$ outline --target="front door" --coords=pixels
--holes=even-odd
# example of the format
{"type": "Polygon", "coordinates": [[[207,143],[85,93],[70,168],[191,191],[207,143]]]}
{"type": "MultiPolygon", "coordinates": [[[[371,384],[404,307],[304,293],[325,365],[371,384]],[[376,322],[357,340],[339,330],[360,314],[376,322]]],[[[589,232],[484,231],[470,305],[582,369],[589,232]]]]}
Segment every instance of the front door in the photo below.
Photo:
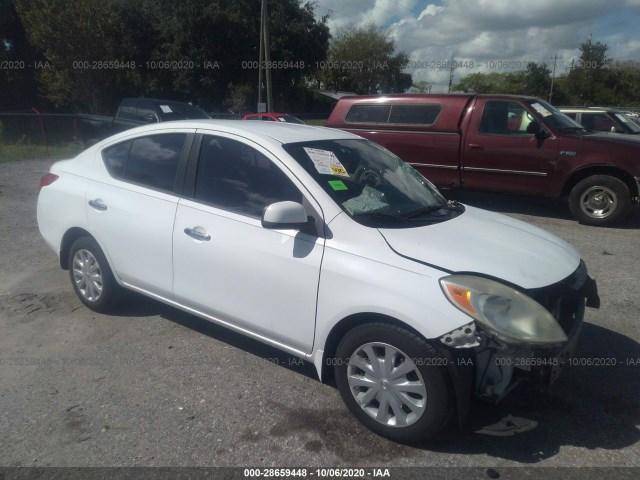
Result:
{"type": "Polygon", "coordinates": [[[535,117],[524,104],[511,100],[492,100],[480,98],[475,105],[463,146],[462,179],[464,186],[474,189],[530,194],[544,194],[548,187],[549,177],[555,168],[558,154],[558,140],[554,137],[539,139],[531,132],[531,125],[535,117]]]}
{"type": "Polygon", "coordinates": [[[310,353],[313,344],[317,293],[324,240],[315,235],[294,230],[270,230],[261,226],[261,216],[265,207],[271,203],[288,200],[304,203],[300,185],[289,177],[277,159],[261,148],[244,140],[220,135],[203,135],[197,165],[192,198],[184,198],[179,201],[174,230],[174,295],[177,301],[227,324],[304,353],[310,353]]]}

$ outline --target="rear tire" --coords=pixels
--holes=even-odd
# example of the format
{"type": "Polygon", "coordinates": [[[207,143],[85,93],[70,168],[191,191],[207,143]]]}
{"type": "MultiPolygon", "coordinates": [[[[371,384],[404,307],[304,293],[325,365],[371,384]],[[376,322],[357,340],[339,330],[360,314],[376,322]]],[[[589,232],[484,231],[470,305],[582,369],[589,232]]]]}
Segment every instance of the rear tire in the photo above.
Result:
{"type": "Polygon", "coordinates": [[[94,238],[88,237],[81,237],[72,244],[69,254],[69,271],[71,282],[75,292],[81,301],[89,308],[97,312],[108,312],[118,305],[121,295],[121,290],[114,277],[104,254],[94,238]]]}
{"type": "Polygon", "coordinates": [[[569,198],[569,206],[573,215],[579,222],[587,225],[600,226],[610,225],[622,219],[627,214],[631,204],[631,196],[628,186],[618,178],[607,175],[595,175],[586,178],[579,182],[571,191],[569,198]]]}
{"type": "Polygon", "coordinates": [[[400,327],[383,323],[370,323],[355,327],[344,336],[337,349],[335,361],[335,376],[337,385],[344,402],[355,417],[370,430],[398,442],[410,443],[432,439],[444,428],[453,410],[453,402],[446,369],[446,360],[438,355],[435,349],[420,337],[400,327]]]}

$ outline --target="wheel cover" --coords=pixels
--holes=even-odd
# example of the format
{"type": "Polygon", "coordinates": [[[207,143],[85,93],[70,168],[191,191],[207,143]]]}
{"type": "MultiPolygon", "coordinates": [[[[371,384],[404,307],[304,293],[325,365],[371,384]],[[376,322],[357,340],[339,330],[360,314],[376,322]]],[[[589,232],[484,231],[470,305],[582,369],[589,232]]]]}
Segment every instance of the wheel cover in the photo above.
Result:
{"type": "Polygon", "coordinates": [[[358,404],[368,415],[376,421],[386,426],[395,427],[405,427],[413,424],[419,420],[425,412],[427,401],[427,393],[425,383],[422,376],[414,363],[404,352],[388,344],[375,342],[362,345],[355,350],[349,359],[347,366],[347,377],[351,393],[358,404]]]}
{"type": "Polygon", "coordinates": [[[72,265],[73,273],[73,278],[78,291],[85,300],[91,302],[96,302],[101,298],[103,287],[103,280],[100,266],[95,256],[89,250],[81,249],[74,254],[72,265]]]}
{"type": "Polygon", "coordinates": [[[581,195],[580,206],[583,213],[592,218],[598,219],[605,218],[612,214],[616,210],[618,203],[618,199],[616,193],[608,187],[600,186],[593,186],[588,189],[581,195]]]}

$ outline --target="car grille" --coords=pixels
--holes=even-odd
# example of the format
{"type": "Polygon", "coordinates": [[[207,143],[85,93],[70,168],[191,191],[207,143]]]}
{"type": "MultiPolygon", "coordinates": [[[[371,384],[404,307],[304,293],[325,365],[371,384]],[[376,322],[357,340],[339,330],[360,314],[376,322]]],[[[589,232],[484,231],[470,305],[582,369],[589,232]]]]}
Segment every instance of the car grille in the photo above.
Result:
{"type": "Polygon", "coordinates": [[[549,286],[538,289],[527,290],[527,293],[535,300],[547,309],[555,318],[563,329],[566,335],[571,338],[583,320],[585,295],[583,291],[588,278],[585,263],[581,262],[579,267],[569,276],[561,281],[549,286]]]}

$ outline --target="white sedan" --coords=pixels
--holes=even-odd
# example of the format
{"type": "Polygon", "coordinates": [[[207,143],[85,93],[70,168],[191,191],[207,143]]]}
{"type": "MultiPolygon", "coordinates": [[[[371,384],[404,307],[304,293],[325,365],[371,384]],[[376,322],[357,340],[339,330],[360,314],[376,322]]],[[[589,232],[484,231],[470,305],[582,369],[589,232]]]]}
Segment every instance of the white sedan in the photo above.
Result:
{"type": "Polygon", "coordinates": [[[463,421],[473,396],[498,400],[524,377],[553,382],[575,346],[582,326],[585,305],[598,307],[597,289],[574,247],[543,230],[506,217],[445,200],[430,182],[387,150],[359,137],[339,130],[285,124],[204,120],[163,123],[130,130],[104,140],[70,160],[57,162],[42,179],[37,211],[40,232],[70,274],[71,284],[83,304],[103,313],[117,305],[123,288],[135,291],[258,339],[313,363],[322,381],[333,375],[343,398],[350,411],[371,430],[398,441],[417,441],[435,436],[454,412],[463,421]]]}

